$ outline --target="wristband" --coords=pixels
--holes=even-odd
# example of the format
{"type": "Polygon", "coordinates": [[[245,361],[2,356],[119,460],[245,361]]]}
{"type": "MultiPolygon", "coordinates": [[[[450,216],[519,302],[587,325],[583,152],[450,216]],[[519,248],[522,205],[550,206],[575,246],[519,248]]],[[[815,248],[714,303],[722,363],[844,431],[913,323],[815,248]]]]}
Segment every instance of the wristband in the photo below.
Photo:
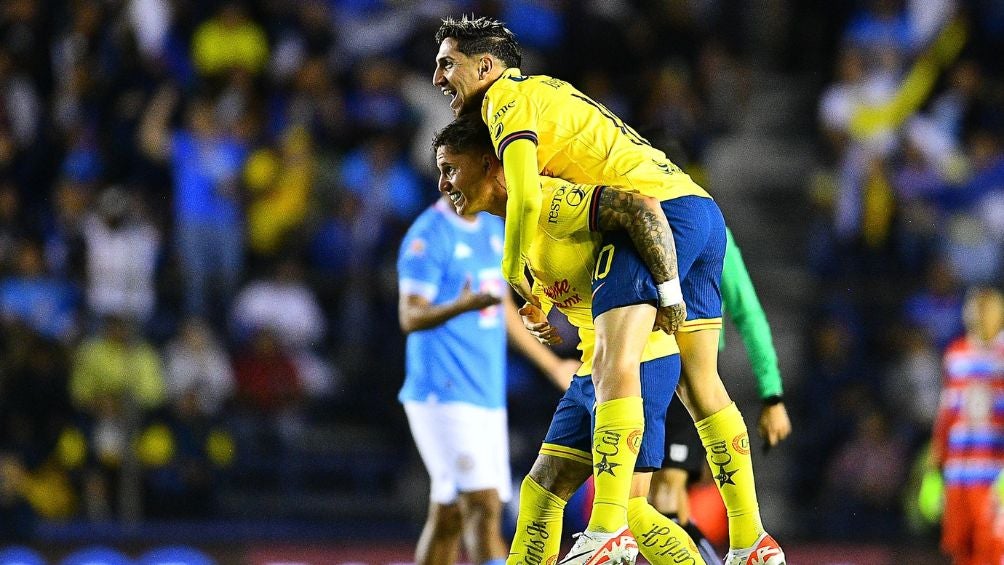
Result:
{"type": "Polygon", "coordinates": [[[782,395],[772,395],[762,399],[762,402],[765,407],[773,406],[782,403],[783,399],[782,395]]]}
{"type": "Polygon", "coordinates": [[[679,304],[684,302],[679,278],[675,278],[658,284],[657,283],[656,288],[658,296],[658,305],[660,308],[679,304]]]}

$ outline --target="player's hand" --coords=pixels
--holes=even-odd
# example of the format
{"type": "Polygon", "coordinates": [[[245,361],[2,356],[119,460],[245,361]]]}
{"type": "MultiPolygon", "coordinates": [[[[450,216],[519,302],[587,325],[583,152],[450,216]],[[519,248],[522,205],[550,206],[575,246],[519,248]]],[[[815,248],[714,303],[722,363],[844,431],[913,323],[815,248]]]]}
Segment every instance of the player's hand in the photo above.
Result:
{"type": "Polygon", "coordinates": [[[498,296],[487,293],[473,293],[471,280],[469,276],[464,284],[456,302],[463,312],[477,310],[500,304],[502,299],[498,296]]]}
{"type": "Polygon", "coordinates": [[[762,408],[759,420],[759,433],[766,443],[766,446],[773,447],[786,438],[790,433],[792,428],[790,420],[783,402],[767,406],[762,408]]]}
{"type": "Polygon", "coordinates": [[[686,307],[684,303],[677,304],[658,308],[653,330],[660,330],[672,336],[680,327],[686,319],[687,314],[686,307]]]}
{"type": "Polygon", "coordinates": [[[545,315],[539,305],[539,301],[535,300],[536,303],[528,303],[518,310],[525,328],[541,343],[547,345],[557,345],[562,343],[563,341],[557,330],[548,321],[545,315]]]}

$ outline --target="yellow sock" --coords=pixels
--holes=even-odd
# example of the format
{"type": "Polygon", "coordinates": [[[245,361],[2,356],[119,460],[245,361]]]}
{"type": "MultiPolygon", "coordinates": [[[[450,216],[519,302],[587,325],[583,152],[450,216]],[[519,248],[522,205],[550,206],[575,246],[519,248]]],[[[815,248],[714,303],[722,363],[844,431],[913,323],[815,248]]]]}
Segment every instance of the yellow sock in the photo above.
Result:
{"type": "Polygon", "coordinates": [[[516,528],[506,565],[542,564],[556,562],[560,551],[563,512],[566,501],[544,489],[527,475],[522,482],[520,490],[520,506],[516,528]]]}
{"type": "Polygon", "coordinates": [[[695,424],[702,442],[707,452],[707,460],[727,510],[730,544],[731,548],[745,548],[751,546],[763,532],[757,499],[747,427],[734,402],[727,407],[695,424]]]}
{"type": "Polygon", "coordinates": [[[628,510],[628,522],[638,544],[640,553],[653,565],[671,565],[683,563],[698,565],[706,565],[694,541],[681,526],[660,513],[643,497],[629,499],[628,510]]]}
{"type": "Polygon", "coordinates": [[[614,532],[627,523],[627,506],[635,463],[641,442],[644,424],[642,397],[626,397],[608,401],[597,405],[592,454],[595,492],[592,512],[587,529],[596,532],[614,532]]]}

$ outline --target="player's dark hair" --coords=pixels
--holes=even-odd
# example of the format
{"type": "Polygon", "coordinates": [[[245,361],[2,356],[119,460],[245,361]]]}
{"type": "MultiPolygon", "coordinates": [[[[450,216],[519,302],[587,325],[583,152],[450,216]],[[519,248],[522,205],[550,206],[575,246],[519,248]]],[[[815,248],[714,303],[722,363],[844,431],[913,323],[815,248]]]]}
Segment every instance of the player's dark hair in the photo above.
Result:
{"type": "Polygon", "coordinates": [[[514,34],[500,21],[486,17],[469,17],[465,15],[459,19],[445,18],[435,35],[435,40],[438,45],[446,38],[454,38],[457,42],[459,51],[468,56],[477,55],[487,53],[502,61],[509,68],[520,67],[521,61],[521,51],[514,34]]]}
{"type": "Polygon", "coordinates": [[[494,153],[489,131],[478,114],[461,115],[434,135],[432,145],[434,151],[444,146],[458,153],[481,152],[494,153]]]}

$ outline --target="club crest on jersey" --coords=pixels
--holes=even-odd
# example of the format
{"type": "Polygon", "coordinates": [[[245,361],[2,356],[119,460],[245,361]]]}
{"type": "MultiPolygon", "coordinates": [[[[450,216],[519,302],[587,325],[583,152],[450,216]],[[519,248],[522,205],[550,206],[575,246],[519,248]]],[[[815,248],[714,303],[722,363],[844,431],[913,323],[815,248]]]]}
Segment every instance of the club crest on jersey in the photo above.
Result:
{"type": "Polygon", "coordinates": [[[581,203],[585,196],[585,191],[581,188],[577,187],[573,187],[567,194],[565,197],[565,202],[571,206],[577,206],[581,203]]]}
{"type": "Polygon", "coordinates": [[[416,238],[411,241],[407,251],[408,255],[417,256],[423,256],[427,245],[424,239],[420,238],[416,238]]]}
{"type": "Polygon", "coordinates": [[[497,140],[501,137],[504,130],[504,124],[502,123],[498,123],[495,127],[493,131],[493,139],[497,140]]]}

